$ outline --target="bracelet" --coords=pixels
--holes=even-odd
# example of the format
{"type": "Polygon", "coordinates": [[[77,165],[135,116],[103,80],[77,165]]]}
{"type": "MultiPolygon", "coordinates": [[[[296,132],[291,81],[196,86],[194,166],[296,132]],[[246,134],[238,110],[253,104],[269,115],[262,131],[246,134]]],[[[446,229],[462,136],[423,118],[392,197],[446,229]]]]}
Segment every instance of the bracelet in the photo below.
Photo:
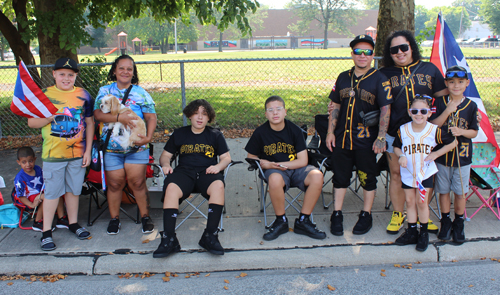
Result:
{"type": "Polygon", "coordinates": [[[118,120],[120,113],[118,113],[117,116],[117,122],[120,122],[118,120]]]}
{"type": "Polygon", "coordinates": [[[334,132],[327,132],[327,136],[329,134],[334,134],[334,132]]]}
{"type": "Polygon", "coordinates": [[[405,157],[405,154],[401,154],[400,153],[399,158],[404,157],[405,157]]]}

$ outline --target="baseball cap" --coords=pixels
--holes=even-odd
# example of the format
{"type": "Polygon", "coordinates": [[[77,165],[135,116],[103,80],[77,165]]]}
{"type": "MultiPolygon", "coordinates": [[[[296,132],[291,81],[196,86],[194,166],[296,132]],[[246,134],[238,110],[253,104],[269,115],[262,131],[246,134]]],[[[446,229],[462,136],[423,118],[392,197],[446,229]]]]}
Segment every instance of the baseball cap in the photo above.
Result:
{"type": "Polygon", "coordinates": [[[350,47],[352,48],[357,44],[363,42],[364,42],[371,44],[374,48],[374,42],[372,37],[368,35],[357,35],[350,43],[350,47]]]}
{"type": "Polygon", "coordinates": [[[55,62],[53,71],[54,70],[63,69],[69,69],[74,71],[75,72],[79,72],[79,70],[77,64],[73,59],[65,57],[66,58],[60,58],[55,62]]]}

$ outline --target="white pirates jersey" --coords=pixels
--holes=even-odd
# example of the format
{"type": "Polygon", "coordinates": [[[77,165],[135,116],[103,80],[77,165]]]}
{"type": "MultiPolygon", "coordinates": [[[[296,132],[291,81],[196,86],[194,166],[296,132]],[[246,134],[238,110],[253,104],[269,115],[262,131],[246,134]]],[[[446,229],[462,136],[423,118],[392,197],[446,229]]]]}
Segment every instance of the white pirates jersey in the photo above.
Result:
{"type": "Polygon", "coordinates": [[[401,179],[404,184],[411,187],[417,187],[416,180],[422,181],[430,177],[438,171],[436,165],[433,161],[429,163],[424,163],[424,159],[430,154],[435,146],[439,144],[448,144],[454,140],[451,138],[446,138],[445,142],[443,142],[441,129],[437,126],[428,122],[422,131],[418,132],[414,132],[412,128],[412,122],[409,122],[399,127],[398,135],[395,139],[393,146],[400,148],[407,158],[407,168],[400,167],[401,179]]]}

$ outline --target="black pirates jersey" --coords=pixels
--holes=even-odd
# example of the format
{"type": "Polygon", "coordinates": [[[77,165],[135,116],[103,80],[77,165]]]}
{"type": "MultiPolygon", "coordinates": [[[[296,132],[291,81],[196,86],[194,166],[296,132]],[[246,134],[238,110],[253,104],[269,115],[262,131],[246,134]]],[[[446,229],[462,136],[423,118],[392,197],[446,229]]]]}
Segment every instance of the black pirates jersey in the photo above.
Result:
{"type": "Polygon", "coordinates": [[[367,127],[363,125],[360,112],[366,113],[377,110],[384,106],[391,104],[392,100],[390,83],[386,77],[378,70],[371,68],[367,73],[360,77],[354,75],[353,69],[340,74],[335,83],[335,87],[330,93],[329,98],[335,103],[340,104],[340,110],[335,130],[335,146],[341,148],[350,150],[371,149],[374,142],[378,135],[378,126],[367,127]]]}
{"type": "Polygon", "coordinates": [[[416,61],[408,66],[402,67],[396,66],[381,68],[380,71],[385,74],[391,83],[393,97],[394,101],[391,107],[391,113],[388,131],[388,134],[395,137],[400,126],[411,121],[407,111],[411,103],[412,99],[416,94],[432,96],[436,93],[446,88],[444,78],[438,68],[433,64],[429,62],[416,61]],[[398,99],[395,98],[401,90],[406,81],[420,62],[421,64],[412,78],[408,83],[398,99]]]}
{"type": "MultiPolygon", "coordinates": [[[[448,131],[451,135],[450,127],[459,127],[463,129],[467,129],[478,130],[479,128],[477,119],[478,109],[477,104],[466,97],[459,105],[456,112],[452,113],[442,125],[443,130],[448,131]]],[[[472,139],[462,136],[457,137],[458,144],[459,164],[457,160],[457,153],[455,149],[436,159],[437,163],[450,167],[455,167],[468,165],[472,163],[472,139]]],[[[430,120],[433,120],[443,113],[447,106],[449,100],[448,96],[436,98],[433,107],[437,111],[431,116],[430,120]]]]}

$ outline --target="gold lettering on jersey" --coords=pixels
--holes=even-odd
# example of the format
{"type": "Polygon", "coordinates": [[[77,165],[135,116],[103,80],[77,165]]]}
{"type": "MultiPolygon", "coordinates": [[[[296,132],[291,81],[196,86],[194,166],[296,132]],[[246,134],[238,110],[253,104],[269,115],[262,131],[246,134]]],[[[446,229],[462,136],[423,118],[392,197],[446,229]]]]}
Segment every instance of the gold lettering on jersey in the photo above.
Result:
{"type": "Polygon", "coordinates": [[[186,144],[181,146],[180,150],[180,154],[190,154],[194,153],[203,154],[208,157],[212,159],[215,155],[215,152],[214,147],[204,144],[194,144],[196,145],[190,144],[186,144]]]}
{"type": "Polygon", "coordinates": [[[414,153],[419,153],[430,154],[432,150],[432,146],[431,146],[427,144],[422,144],[418,143],[416,144],[412,144],[404,146],[403,149],[404,154],[409,155],[416,154],[414,153]]]}
{"type": "Polygon", "coordinates": [[[391,80],[390,78],[392,88],[398,87],[400,84],[399,85],[399,80],[397,76],[393,76],[392,78],[391,76],[391,80]]]}
{"type": "MultiPolygon", "coordinates": [[[[415,76],[417,81],[418,85],[422,86],[427,87],[432,90],[432,76],[418,73],[419,74],[415,74],[411,81],[414,86],[415,84],[415,76]]],[[[394,88],[405,84],[407,79],[405,75],[400,75],[399,77],[397,76],[392,76],[390,80],[392,88],[394,88]]]]}
{"type": "Polygon", "coordinates": [[[375,103],[375,95],[374,95],[367,91],[363,89],[361,89],[361,100],[362,100],[372,105],[376,104],[375,103]]]}
{"type": "Polygon", "coordinates": [[[341,99],[345,98],[349,98],[349,93],[351,89],[352,88],[343,88],[345,89],[341,89],[339,93],[339,95],[341,99]]]}
{"type": "Polygon", "coordinates": [[[294,155],[294,159],[296,156],[295,148],[293,145],[285,143],[286,142],[279,142],[277,143],[273,143],[269,145],[264,146],[264,153],[268,156],[272,156],[279,153],[283,154],[294,155]]]}
{"type": "Polygon", "coordinates": [[[468,124],[469,126],[469,122],[463,118],[459,117],[454,117],[450,115],[448,120],[444,122],[443,126],[454,127],[458,127],[462,129],[468,130],[469,129],[468,124]]]}
{"type": "Polygon", "coordinates": [[[383,87],[391,85],[392,84],[388,81],[386,81],[382,83],[382,85],[383,87]]]}

